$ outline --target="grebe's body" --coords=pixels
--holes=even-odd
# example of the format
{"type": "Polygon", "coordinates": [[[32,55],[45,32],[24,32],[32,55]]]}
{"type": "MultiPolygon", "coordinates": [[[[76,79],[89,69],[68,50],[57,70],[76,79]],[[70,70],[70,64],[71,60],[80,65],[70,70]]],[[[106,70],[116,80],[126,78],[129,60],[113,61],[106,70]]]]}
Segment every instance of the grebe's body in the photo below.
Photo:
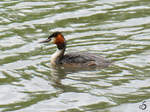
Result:
{"type": "Polygon", "coordinates": [[[112,63],[108,60],[107,60],[101,56],[97,55],[98,54],[88,53],[74,52],[66,54],[64,54],[65,52],[66,46],[66,42],[64,37],[60,32],[57,32],[53,33],[53,34],[49,36],[47,40],[40,42],[43,43],[51,41],[55,44],[56,44],[58,49],[56,51],[51,57],[51,64],[54,65],[58,65],[72,67],[106,67],[110,65],[112,63]]]}

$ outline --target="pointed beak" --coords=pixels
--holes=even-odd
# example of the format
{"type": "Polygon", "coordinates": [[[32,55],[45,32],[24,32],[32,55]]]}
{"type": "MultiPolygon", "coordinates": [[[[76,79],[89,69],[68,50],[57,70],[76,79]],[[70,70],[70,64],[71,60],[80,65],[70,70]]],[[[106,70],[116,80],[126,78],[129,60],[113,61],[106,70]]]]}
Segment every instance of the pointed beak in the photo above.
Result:
{"type": "Polygon", "coordinates": [[[51,41],[51,38],[49,38],[45,40],[38,43],[46,43],[51,41]]]}
{"type": "Polygon", "coordinates": [[[45,40],[38,43],[46,43],[50,42],[52,37],[54,36],[52,35],[51,35],[45,40]]]}

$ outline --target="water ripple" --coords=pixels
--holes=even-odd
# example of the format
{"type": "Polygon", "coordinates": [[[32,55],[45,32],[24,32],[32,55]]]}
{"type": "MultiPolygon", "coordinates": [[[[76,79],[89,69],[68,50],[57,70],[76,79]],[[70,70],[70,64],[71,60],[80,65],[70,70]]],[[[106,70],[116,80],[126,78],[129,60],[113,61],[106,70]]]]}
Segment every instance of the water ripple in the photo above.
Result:
{"type": "Polygon", "coordinates": [[[67,1],[63,0],[51,1],[47,0],[41,1],[42,0],[34,1],[15,1],[8,0],[6,1],[2,0],[0,3],[0,53],[1,51],[0,60],[0,86],[1,90],[0,95],[0,112],[6,112],[10,111],[17,112],[21,111],[26,112],[33,112],[36,108],[36,112],[50,112],[48,111],[57,112],[61,111],[64,112],[90,112],[107,111],[112,112],[116,111],[127,112],[140,111],[137,104],[149,99],[149,87],[150,89],[149,81],[150,61],[149,57],[150,53],[149,30],[150,14],[149,9],[150,9],[148,0],[108,0],[110,1],[103,0],[99,1],[93,0],[80,0],[76,1],[72,0],[67,1]],[[52,68],[50,65],[50,57],[55,50],[55,46],[50,44],[43,45],[38,42],[48,37],[51,33],[56,31],[61,31],[64,35],[67,41],[67,52],[74,51],[82,51],[87,52],[87,51],[103,55],[113,61],[113,66],[105,69],[83,70],[60,68],[52,68]]]}

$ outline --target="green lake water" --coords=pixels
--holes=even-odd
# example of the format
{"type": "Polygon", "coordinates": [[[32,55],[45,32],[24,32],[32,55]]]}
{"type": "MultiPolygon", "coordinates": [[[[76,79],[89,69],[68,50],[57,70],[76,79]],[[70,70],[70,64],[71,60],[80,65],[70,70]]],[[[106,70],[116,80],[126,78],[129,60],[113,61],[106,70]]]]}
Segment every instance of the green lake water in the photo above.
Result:
{"type": "Polygon", "coordinates": [[[29,0],[1,0],[0,3],[0,112],[146,112],[150,111],[150,104],[146,104],[147,108],[143,110],[139,107],[143,101],[150,103],[150,0],[29,0]],[[81,68],[80,70],[60,68],[52,68],[50,65],[50,58],[56,49],[55,45],[49,44],[39,44],[39,41],[46,39],[51,33],[56,31],[62,31],[67,41],[67,52],[77,51],[80,52],[90,52],[99,54],[113,61],[113,65],[107,68],[102,69],[84,70],[81,68]]]}

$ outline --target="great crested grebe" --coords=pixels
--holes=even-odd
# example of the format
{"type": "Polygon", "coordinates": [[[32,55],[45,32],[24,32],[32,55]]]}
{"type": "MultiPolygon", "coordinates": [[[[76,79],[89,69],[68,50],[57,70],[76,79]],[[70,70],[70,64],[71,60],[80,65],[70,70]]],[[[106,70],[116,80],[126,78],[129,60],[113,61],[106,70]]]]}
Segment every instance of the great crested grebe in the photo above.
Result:
{"type": "Polygon", "coordinates": [[[56,44],[57,48],[56,52],[51,56],[51,64],[54,65],[68,66],[83,67],[103,67],[103,68],[108,66],[112,63],[108,60],[107,60],[101,56],[97,55],[98,54],[88,53],[77,52],[73,52],[66,54],[64,54],[66,49],[66,42],[64,37],[61,32],[54,32],[53,34],[48,37],[49,38],[45,40],[40,42],[41,43],[46,43],[50,41],[55,44],[56,44]]]}

